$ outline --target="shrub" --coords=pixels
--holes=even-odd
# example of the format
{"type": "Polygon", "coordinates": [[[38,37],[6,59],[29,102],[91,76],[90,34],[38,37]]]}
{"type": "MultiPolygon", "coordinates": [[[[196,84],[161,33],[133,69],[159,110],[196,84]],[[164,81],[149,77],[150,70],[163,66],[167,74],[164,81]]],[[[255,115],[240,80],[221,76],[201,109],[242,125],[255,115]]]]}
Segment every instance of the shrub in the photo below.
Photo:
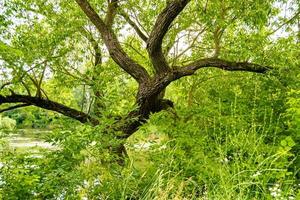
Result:
{"type": "Polygon", "coordinates": [[[10,130],[10,131],[15,129],[16,127],[16,120],[12,119],[8,117],[1,117],[0,115],[0,130],[10,130]]]}

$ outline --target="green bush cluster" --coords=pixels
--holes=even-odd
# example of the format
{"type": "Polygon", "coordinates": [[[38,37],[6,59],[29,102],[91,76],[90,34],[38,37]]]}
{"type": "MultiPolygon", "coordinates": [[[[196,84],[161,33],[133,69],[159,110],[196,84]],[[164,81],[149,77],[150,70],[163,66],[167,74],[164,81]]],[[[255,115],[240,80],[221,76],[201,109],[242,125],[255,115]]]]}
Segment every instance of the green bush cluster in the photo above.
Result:
{"type": "Polygon", "coordinates": [[[15,129],[16,127],[16,120],[12,119],[8,117],[2,117],[0,114],[0,130],[7,130],[11,131],[15,129]]]}

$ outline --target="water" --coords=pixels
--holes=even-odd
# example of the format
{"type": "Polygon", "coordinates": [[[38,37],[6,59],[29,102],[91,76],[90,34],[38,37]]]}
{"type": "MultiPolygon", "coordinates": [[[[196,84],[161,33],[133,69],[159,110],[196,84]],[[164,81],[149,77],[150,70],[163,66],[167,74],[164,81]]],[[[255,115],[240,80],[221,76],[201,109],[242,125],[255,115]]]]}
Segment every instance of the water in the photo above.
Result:
{"type": "Polygon", "coordinates": [[[33,148],[38,147],[51,150],[56,150],[54,149],[58,148],[50,143],[44,141],[38,140],[34,138],[26,137],[22,137],[22,136],[20,137],[11,137],[7,138],[8,143],[11,148],[33,148]]]}
{"type": "Polygon", "coordinates": [[[3,137],[4,141],[6,141],[11,148],[16,149],[25,149],[30,151],[35,149],[37,148],[41,148],[47,150],[53,150],[57,149],[57,146],[43,140],[42,137],[46,134],[50,132],[49,130],[29,129],[19,129],[12,133],[8,134],[6,135],[8,136],[3,137]]]}

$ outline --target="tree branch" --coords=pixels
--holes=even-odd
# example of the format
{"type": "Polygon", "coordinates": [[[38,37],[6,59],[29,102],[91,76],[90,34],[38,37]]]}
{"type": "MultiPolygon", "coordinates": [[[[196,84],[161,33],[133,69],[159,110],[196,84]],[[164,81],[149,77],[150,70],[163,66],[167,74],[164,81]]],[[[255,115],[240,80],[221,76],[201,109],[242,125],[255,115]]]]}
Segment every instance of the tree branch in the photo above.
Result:
{"type": "Polygon", "coordinates": [[[29,88],[27,84],[26,86],[26,83],[22,80],[20,80],[21,83],[24,87],[27,92],[28,95],[31,96],[31,93],[29,88]]]}
{"type": "Polygon", "coordinates": [[[147,42],[147,48],[149,56],[155,69],[157,73],[161,73],[165,72],[170,71],[170,69],[168,65],[162,50],[162,42],[164,37],[168,31],[171,24],[174,20],[180,13],[188,3],[191,0],[175,0],[167,4],[166,8],[160,13],[150,34],[149,38],[147,42]]]}
{"type": "Polygon", "coordinates": [[[96,66],[102,64],[102,53],[98,43],[89,31],[88,31],[83,27],[82,26],[81,31],[86,39],[90,42],[93,48],[94,52],[94,66],[96,66]]]}
{"type": "Polygon", "coordinates": [[[246,62],[234,62],[220,59],[216,58],[207,58],[205,59],[201,59],[191,63],[191,64],[178,68],[179,69],[173,72],[176,74],[175,80],[179,78],[184,76],[188,76],[194,74],[198,69],[210,67],[220,68],[221,69],[231,71],[246,71],[260,73],[264,73],[272,69],[271,67],[259,65],[257,64],[246,62]]]}
{"type": "MultiPolygon", "coordinates": [[[[194,46],[201,34],[205,31],[206,31],[206,27],[205,27],[201,30],[200,30],[191,42],[189,46],[186,48],[180,53],[175,56],[174,57],[172,63],[176,63],[176,60],[186,53],[189,50],[194,47],[194,46]]],[[[176,42],[175,40],[175,43],[178,43],[180,39],[179,38],[176,42]]]]}
{"type": "Polygon", "coordinates": [[[246,71],[260,73],[264,73],[273,68],[252,63],[244,62],[233,62],[219,59],[215,58],[205,58],[207,59],[202,59],[194,62],[188,65],[181,67],[182,68],[177,67],[173,70],[169,72],[155,76],[155,78],[151,80],[151,82],[139,91],[138,99],[137,100],[138,104],[142,107],[150,103],[154,100],[154,103],[157,96],[172,82],[181,78],[185,76],[193,75],[198,69],[210,67],[220,68],[221,69],[231,71],[246,71]]]}
{"type": "Polygon", "coordinates": [[[1,90],[7,86],[12,84],[12,82],[7,82],[3,84],[0,88],[0,90],[1,90]]]}
{"type": "Polygon", "coordinates": [[[293,21],[297,19],[297,18],[300,14],[300,9],[296,14],[285,22],[284,22],[280,25],[274,30],[270,33],[267,35],[269,36],[273,34],[279,30],[284,26],[288,24],[293,22],[293,21]]]}
{"type": "Polygon", "coordinates": [[[28,104],[28,105],[32,105],[49,110],[58,112],[59,113],[77,120],[83,123],[90,122],[95,125],[100,123],[99,122],[98,120],[93,118],[85,113],[66,106],[62,104],[46,99],[44,99],[40,97],[34,97],[26,95],[10,94],[12,95],[6,96],[0,95],[0,105],[4,103],[23,103],[23,105],[28,104]]]}
{"type": "Polygon", "coordinates": [[[145,42],[147,42],[148,38],[149,37],[145,35],[147,34],[144,34],[135,22],[131,20],[129,16],[124,12],[121,11],[120,14],[127,22],[135,31],[140,38],[145,42]]]}
{"type": "Polygon", "coordinates": [[[105,24],[105,23],[99,16],[91,6],[88,2],[87,0],[76,0],[77,3],[86,15],[96,27],[101,34],[101,36],[105,44],[108,49],[109,53],[112,58],[116,63],[136,80],[140,83],[148,80],[150,76],[149,75],[145,69],[133,60],[125,53],[120,44],[116,36],[112,31],[112,29],[105,24]]]}
{"type": "Polygon", "coordinates": [[[106,16],[105,20],[105,24],[109,27],[112,27],[113,23],[116,13],[116,12],[118,5],[118,0],[108,0],[108,7],[106,16]]]}

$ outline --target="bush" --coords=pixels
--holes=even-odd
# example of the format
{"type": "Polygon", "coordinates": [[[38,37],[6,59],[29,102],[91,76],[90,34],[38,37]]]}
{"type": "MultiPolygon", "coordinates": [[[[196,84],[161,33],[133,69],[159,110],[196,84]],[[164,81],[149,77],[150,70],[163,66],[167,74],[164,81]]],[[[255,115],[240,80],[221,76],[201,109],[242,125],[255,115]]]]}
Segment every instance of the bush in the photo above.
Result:
{"type": "Polygon", "coordinates": [[[12,119],[8,117],[1,117],[0,115],[0,130],[10,130],[10,131],[15,129],[16,127],[16,120],[12,119]]]}

